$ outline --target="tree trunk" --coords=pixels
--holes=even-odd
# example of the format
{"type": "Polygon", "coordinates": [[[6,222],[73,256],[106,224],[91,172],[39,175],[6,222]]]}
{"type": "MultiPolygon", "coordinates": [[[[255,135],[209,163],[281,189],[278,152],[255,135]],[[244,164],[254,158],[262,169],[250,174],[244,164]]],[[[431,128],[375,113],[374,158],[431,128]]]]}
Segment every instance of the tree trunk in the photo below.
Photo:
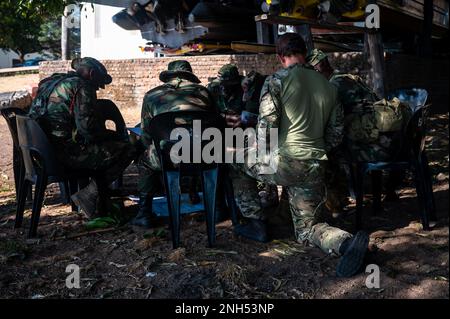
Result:
{"type": "Polygon", "coordinates": [[[61,59],[64,60],[68,60],[69,58],[69,36],[68,38],[69,31],[67,27],[66,19],[67,19],[65,15],[63,15],[61,19],[61,59]]]}

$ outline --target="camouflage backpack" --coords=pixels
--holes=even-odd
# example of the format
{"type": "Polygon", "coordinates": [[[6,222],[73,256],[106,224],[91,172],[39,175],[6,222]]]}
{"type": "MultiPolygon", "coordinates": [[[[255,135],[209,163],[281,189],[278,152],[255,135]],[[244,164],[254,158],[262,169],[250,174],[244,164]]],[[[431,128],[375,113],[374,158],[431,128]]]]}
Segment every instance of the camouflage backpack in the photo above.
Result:
{"type": "Polygon", "coordinates": [[[54,73],[49,77],[40,81],[35,99],[32,101],[30,115],[35,119],[36,119],[45,115],[47,111],[47,107],[49,100],[50,96],[58,84],[62,81],[70,77],[73,77],[73,74],[61,73],[54,73]]]}
{"type": "Polygon", "coordinates": [[[410,108],[407,104],[401,103],[399,99],[394,98],[391,100],[381,100],[371,104],[362,105],[354,108],[351,114],[347,115],[345,119],[345,134],[347,141],[347,145],[353,157],[355,157],[359,160],[370,161],[377,161],[388,160],[396,157],[402,146],[405,130],[409,121],[412,116],[412,112],[410,108]]]}

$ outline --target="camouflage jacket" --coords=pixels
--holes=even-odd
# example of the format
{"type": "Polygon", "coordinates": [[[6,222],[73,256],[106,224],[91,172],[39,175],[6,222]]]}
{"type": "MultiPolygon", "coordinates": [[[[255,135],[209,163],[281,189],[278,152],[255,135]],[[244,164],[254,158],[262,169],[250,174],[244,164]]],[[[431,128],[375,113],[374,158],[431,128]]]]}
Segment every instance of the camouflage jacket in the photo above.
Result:
{"type": "Polygon", "coordinates": [[[69,143],[80,143],[84,144],[97,142],[101,140],[105,137],[105,130],[96,119],[96,111],[95,104],[97,99],[96,92],[93,85],[79,76],[76,72],[69,72],[66,74],[55,74],[39,83],[38,94],[44,94],[41,89],[44,85],[48,85],[52,81],[60,81],[50,93],[48,97],[48,103],[43,105],[36,105],[33,102],[29,112],[29,116],[37,120],[53,144],[58,145],[69,143]]]}
{"type": "Polygon", "coordinates": [[[336,70],[331,77],[329,81],[337,87],[340,101],[344,110],[344,115],[350,114],[355,106],[374,103],[380,99],[377,96],[363,81],[360,77],[355,75],[349,74],[340,73],[336,70]]]}
{"type": "Polygon", "coordinates": [[[157,157],[156,150],[153,146],[151,135],[149,131],[151,121],[153,117],[159,114],[167,112],[172,112],[188,110],[195,110],[216,111],[216,107],[209,91],[201,85],[177,78],[147,92],[144,97],[141,115],[141,125],[142,133],[141,140],[147,150],[144,156],[144,161],[150,164],[151,167],[155,169],[159,166],[159,161],[157,157]]]}
{"type": "Polygon", "coordinates": [[[244,103],[242,99],[243,93],[241,86],[236,86],[233,91],[227,94],[224,87],[223,87],[218,79],[215,79],[209,83],[207,87],[211,94],[220,113],[226,113],[230,111],[234,113],[240,114],[244,108],[244,103]]]}
{"type": "Polygon", "coordinates": [[[259,116],[257,129],[266,129],[266,136],[258,136],[258,141],[264,139],[269,142],[270,128],[278,128],[279,153],[300,160],[316,159],[321,160],[327,160],[326,152],[339,145],[342,140],[344,123],[342,108],[338,100],[337,89],[318,73],[304,65],[295,64],[280,70],[266,79],[261,94],[259,116]]]}

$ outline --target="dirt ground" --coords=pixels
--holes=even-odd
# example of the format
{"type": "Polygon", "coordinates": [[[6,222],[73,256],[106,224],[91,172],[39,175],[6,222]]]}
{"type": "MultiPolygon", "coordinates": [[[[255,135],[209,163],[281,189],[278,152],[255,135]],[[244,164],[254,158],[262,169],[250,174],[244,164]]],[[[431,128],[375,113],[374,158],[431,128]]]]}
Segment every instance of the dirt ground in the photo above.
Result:
{"type": "MultiPolygon", "coordinates": [[[[423,231],[419,222],[417,198],[409,175],[399,191],[400,200],[395,202],[383,202],[384,210],[373,216],[368,196],[364,217],[365,229],[371,233],[371,252],[366,263],[378,265],[381,271],[380,288],[369,289],[365,285],[367,274],[363,273],[348,279],[335,278],[335,269],[338,259],[312,247],[306,247],[294,241],[292,226],[288,221],[273,232],[278,238],[264,245],[233,236],[231,221],[226,221],[217,225],[217,246],[213,249],[207,248],[206,225],[199,220],[199,214],[184,217],[181,234],[182,248],[172,250],[170,233],[165,220],[157,220],[154,228],[146,231],[126,225],[89,232],[86,228],[86,220],[83,215],[71,211],[70,206],[60,204],[57,187],[49,187],[38,230],[39,240],[26,240],[31,206],[28,202],[23,228],[17,231],[13,229],[15,208],[15,194],[12,184],[11,141],[4,119],[0,120],[0,298],[261,298],[449,298],[449,229],[448,200],[449,196],[448,177],[448,113],[430,117],[430,134],[427,145],[434,185],[434,193],[437,205],[438,222],[431,231],[423,231]],[[66,267],[70,264],[80,265],[81,285],[79,289],[66,289],[66,267]]],[[[129,194],[136,193],[136,169],[130,166],[125,175],[125,188],[129,194]]],[[[354,216],[351,211],[330,221],[352,232],[354,216]]],[[[129,125],[137,124],[140,110],[124,110],[124,116],[129,125]]],[[[137,212],[137,205],[126,198],[124,213],[129,219],[137,212]]],[[[274,213],[283,216],[287,211],[287,203],[282,201],[274,213]]]]}
{"type": "Polygon", "coordinates": [[[0,75],[0,93],[21,90],[28,88],[28,86],[35,85],[39,82],[39,74],[35,73],[33,74],[26,74],[11,76],[1,77],[0,75]]]}

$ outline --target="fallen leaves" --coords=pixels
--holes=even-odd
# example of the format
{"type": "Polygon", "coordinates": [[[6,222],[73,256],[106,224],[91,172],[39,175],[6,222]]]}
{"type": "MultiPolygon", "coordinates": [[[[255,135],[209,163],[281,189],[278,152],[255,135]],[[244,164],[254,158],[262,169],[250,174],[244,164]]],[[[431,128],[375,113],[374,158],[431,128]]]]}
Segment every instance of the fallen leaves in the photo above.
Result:
{"type": "Polygon", "coordinates": [[[186,253],[186,249],[184,248],[179,248],[172,251],[167,258],[168,261],[174,263],[181,263],[185,258],[186,253]]]}

